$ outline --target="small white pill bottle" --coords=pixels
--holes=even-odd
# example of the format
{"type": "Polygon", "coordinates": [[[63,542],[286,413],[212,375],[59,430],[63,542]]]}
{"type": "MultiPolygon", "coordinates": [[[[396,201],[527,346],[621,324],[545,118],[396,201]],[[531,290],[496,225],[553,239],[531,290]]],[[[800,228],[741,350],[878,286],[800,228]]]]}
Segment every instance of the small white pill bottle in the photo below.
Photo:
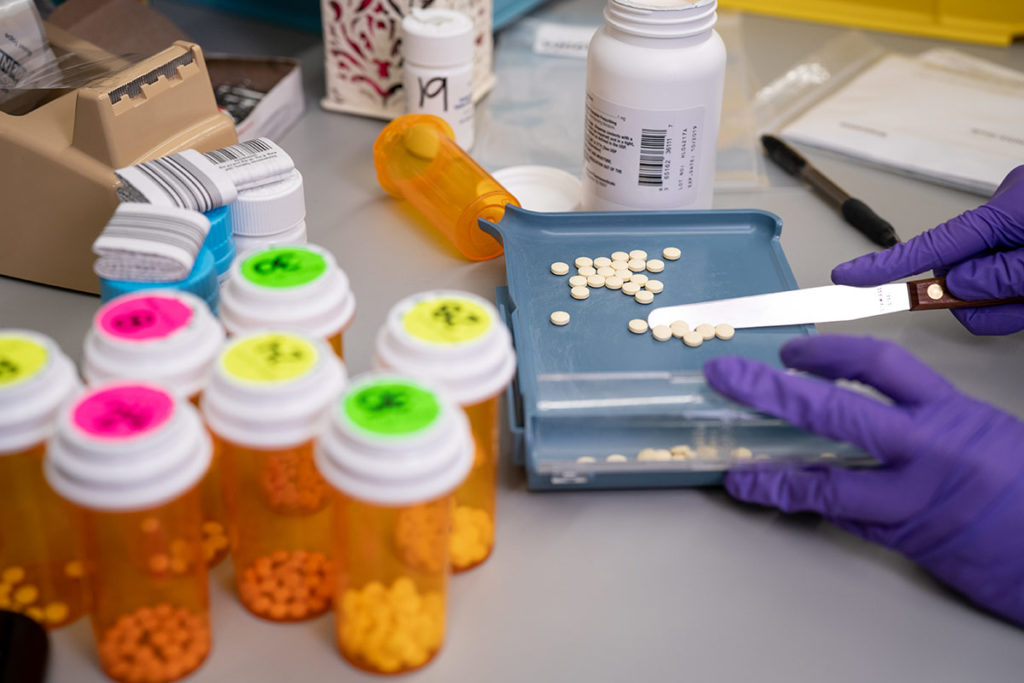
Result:
{"type": "Polygon", "coordinates": [[[454,130],[456,143],[464,150],[469,151],[474,144],[473,61],[475,44],[473,23],[470,17],[456,10],[430,8],[413,10],[402,20],[403,82],[407,112],[431,114],[444,119],[454,130]]]}
{"type": "Polygon", "coordinates": [[[726,60],[724,43],[715,31],[717,0],[608,0],[604,13],[606,23],[593,35],[588,52],[583,164],[583,209],[588,211],[631,210],[707,209],[711,207],[717,142],[726,60]]]}

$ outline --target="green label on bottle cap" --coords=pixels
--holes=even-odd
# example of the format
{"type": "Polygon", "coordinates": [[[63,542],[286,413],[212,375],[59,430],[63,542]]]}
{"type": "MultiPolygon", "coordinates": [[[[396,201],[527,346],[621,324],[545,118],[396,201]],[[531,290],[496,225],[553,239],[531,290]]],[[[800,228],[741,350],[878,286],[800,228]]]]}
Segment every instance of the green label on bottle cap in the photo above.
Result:
{"type": "Polygon", "coordinates": [[[286,288],[304,285],[320,277],[327,269],[327,261],[323,256],[311,250],[291,247],[280,247],[261,251],[245,259],[241,266],[241,272],[246,279],[257,285],[270,288],[286,288]]]}
{"type": "Polygon", "coordinates": [[[371,433],[392,436],[411,434],[429,426],[438,418],[441,409],[436,394],[415,384],[391,380],[382,380],[362,387],[348,396],[343,407],[345,414],[353,424],[371,433]]]}
{"type": "Polygon", "coordinates": [[[413,336],[429,342],[441,344],[455,344],[470,341],[482,336],[490,329],[492,322],[491,316],[487,310],[475,302],[467,299],[451,297],[443,297],[421,302],[412,307],[403,317],[402,321],[408,333],[413,336]]]}
{"type": "Polygon", "coordinates": [[[23,337],[9,336],[0,338],[0,387],[13,384],[30,378],[40,371],[46,364],[48,356],[47,349],[38,343],[23,337]]]}
{"type": "Polygon", "coordinates": [[[291,335],[275,333],[266,333],[237,342],[225,352],[222,363],[227,373],[239,379],[255,382],[271,382],[295,379],[310,371],[315,367],[318,357],[316,348],[304,339],[291,335]]]}

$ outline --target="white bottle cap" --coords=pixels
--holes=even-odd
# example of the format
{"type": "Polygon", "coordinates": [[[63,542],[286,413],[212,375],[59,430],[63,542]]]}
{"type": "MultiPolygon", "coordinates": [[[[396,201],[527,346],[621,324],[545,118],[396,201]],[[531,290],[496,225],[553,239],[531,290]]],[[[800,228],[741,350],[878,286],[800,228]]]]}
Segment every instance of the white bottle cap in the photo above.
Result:
{"type": "Polygon", "coordinates": [[[420,9],[416,8],[402,19],[402,52],[405,60],[420,66],[431,68],[453,67],[473,62],[475,42],[473,23],[469,16],[459,11],[446,9],[420,9]]]}
{"type": "Polygon", "coordinates": [[[73,364],[52,339],[32,331],[16,329],[0,330],[0,456],[20,452],[42,443],[52,435],[59,410],[81,387],[73,364]]]}
{"type": "Polygon", "coordinates": [[[117,511],[148,509],[173,500],[197,485],[209,467],[212,451],[210,439],[194,407],[183,399],[177,399],[167,390],[151,384],[118,382],[89,389],[62,411],[44,463],[45,476],[52,487],[64,498],[80,506],[96,510],[117,511]]]}
{"type": "Polygon", "coordinates": [[[467,292],[448,290],[434,290],[410,296],[394,305],[377,337],[375,363],[377,367],[419,378],[441,389],[461,406],[472,405],[499,394],[513,378],[516,362],[510,334],[493,304],[481,297],[467,292]]]}
{"type": "Polygon", "coordinates": [[[327,430],[318,442],[315,459],[319,471],[332,486],[349,496],[378,505],[405,506],[434,500],[451,492],[460,485],[467,475],[473,463],[474,444],[464,412],[451,404],[441,393],[418,381],[398,375],[371,373],[358,378],[334,405],[327,430]]]}
{"type": "Polygon", "coordinates": [[[353,319],[356,303],[347,277],[327,250],[315,245],[284,245],[249,253],[232,264],[232,275],[222,289],[219,308],[221,321],[229,334],[239,334],[259,329],[275,328],[296,330],[317,338],[326,339],[343,330],[353,319]]]}
{"type": "Polygon", "coordinates": [[[83,374],[89,385],[118,380],[143,380],[164,386],[178,397],[188,399],[200,393],[206,385],[215,359],[225,339],[224,330],[201,299],[189,293],[175,290],[145,290],[113,299],[98,310],[85,340],[83,374]]]}
{"type": "MultiPolygon", "coordinates": [[[[282,232],[267,235],[255,236],[234,235],[234,240],[237,257],[242,258],[249,252],[265,249],[273,246],[307,244],[307,227],[304,220],[282,232]]],[[[225,281],[230,277],[230,269],[226,272],[225,281]]]]}
{"type": "Polygon", "coordinates": [[[328,408],[347,383],[344,365],[322,340],[295,333],[274,330],[247,334],[229,342],[218,358],[211,380],[202,398],[202,410],[210,429],[223,439],[242,446],[260,449],[278,449],[296,446],[311,440],[322,432],[328,408]]]}
{"type": "Polygon", "coordinates": [[[303,179],[298,169],[293,169],[286,179],[263,185],[239,192],[238,197],[230,206],[233,234],[253,236],[279,233],[291,228],[305,219],[306,211],[303,189],[303,179]]]}
{"type": "Polygon", "coordinates": [[[572,174],[558,168],[535,165],[505,167],[494,172],[492,176],[519,201],[521,207],[530,211],[545,212],[569,212],[579,210],[582,191],[581,180],[572,174]]]}

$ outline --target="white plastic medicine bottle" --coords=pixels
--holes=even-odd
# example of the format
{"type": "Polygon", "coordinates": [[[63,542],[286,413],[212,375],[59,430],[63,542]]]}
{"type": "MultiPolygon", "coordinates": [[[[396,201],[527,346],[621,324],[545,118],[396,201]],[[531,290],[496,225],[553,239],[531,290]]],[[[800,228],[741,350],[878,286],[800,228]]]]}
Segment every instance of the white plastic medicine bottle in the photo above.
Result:
{"type": "Polygon", "coordinates": [[[606,23],[596,32],[588,48],[582,203],[584,210],[707,209],[711,207],[716,152],[726,59],[725,45],[713,28],[716,21],[717,0],[608,0],[604,13],[606,23]]]}

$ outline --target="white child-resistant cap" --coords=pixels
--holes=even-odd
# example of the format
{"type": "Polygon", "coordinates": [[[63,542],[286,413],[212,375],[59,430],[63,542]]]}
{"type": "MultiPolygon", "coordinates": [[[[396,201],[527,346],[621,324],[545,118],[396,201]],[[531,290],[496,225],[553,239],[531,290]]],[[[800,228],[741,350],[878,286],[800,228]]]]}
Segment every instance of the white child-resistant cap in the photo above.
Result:
{"type": "Polygon", "coordinates": [[[344,388],[347,378],[344,366],[323,340],[299,333],[277,330],[266,330],[243,335],[232,340],[226,345],[216,361],[213,374],[201,401],[203,414],[210,429],[220,437],[234,444],[257,449],[274,449],[292,447],[309,441],[321,433],[331,403],[344,388]]]}
{"type": "Polygon", "coordinates": [[[211,442],[195,408],[184,399],[176,399],[170,391],[152,384],[117,382],[88,389],[62,412],[44,464],[44,472],[48,482],[62,497],[80,506],[96,510],[117,511],[149,509],[171,501],[197,485],[209,467],[212,455],[211,442]]]}
{"type": "Polygon", "coordinates": [[[408,377],[386,373],[369,373],[358,378],[334,404],[327,430],[318,441],[315,460],[320,473],[336,489],[354,498],[379,505],[402,506],[431,501],[452,492],[464,481],[473,463],[474,445],[467,419],[464,414],[437,390],[426,384],[408,377]]]}
{"type": "Polygon", "coordinates": [[[456,10],[433,8],[427,9],[414,9],[402,19],[402,53],[406,61],[423,67],[434,68],[453,67],[473,62],[475,41],[473,21],[464,13],[456,10]]]}
{"type": "MultiPolygon", "coordinates": [[[[307,227],[304,220],[282,232],[267,235],[253,236],[234,235],[234,241],[238,257],[243,258],[250,252],[261,250],[276,246],[289,245],[303,245],[307,243],[307,227]]],[[[226,274],[225,280],[230,277],[230,268],[226,274]]]]}
{"type": "Polygon", "coordinates": [[[74,365],[53,340],[39,333],[17,329],[0,329],[0,456],[19,452],[40,444],[52,435],[61,406],[72,398],[81,388],[74,365]]]}
{"type": "Polygon", "coordinates": [[[113,299],[98,310],[85,340],[83,373],[87,382],[94,385],[119,379],[152,382],[165,387],[177,396],[188,399],[200,393],[206,384],[225,337],[224,330],[201,299],[189,293],[176,290],[145,290],[113,299]]]}
{"type": "Polygon", "coordinates": [[[305,219],[306,213],[302,174],[294,168],[285,179],[239,192],[237,199],[229,205],[231,213],[233,233],[238,235],[255,236],[280,233],[291,228],[305,219]]]}
{"type": "Polygon", "coordinates": [[[582,183],[576,176],[558,168],[536,165],[506,167],[496,171],[491,175],[518,200],[522,208],[538,212],[570,212],[579,210],[582,193],[582,183]]]}
{"type": "Polygon", "coordinates": [[[472,293],[454,290],[433,290],[413,295],[398,302],[391,310],[377,337],[375,360],[376,367],[419,378],[441,389],[459,405],[468,406],[490,398],[501,392],[513,378],[516,362],[510,334],[492,303],[472,293]]]}
{"type": "Polygon", "coordinates": [[[313,244],[277,246],[246,254],[232,265],[232,275],[222,288],[219,308],[221,321],[229,334],[239,334],[259,329],[293,329],[318,338],[329,338],[344,329],[354,317],[356,303],[347,277],[327,250],[313,244]]]}

